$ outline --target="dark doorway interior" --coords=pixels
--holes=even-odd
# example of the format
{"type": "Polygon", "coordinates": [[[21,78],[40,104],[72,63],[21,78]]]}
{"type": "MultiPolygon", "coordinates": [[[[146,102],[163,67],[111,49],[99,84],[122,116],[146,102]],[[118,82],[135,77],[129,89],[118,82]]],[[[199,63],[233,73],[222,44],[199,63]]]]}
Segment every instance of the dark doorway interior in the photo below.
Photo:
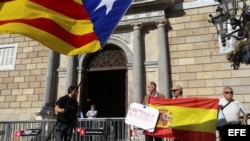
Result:
{"type": "Polygon", "coordinates": [[[98,109],[98,117],[125,117],[125,94],[126,70],[110,70],[106,71],[95,71],[89,72],[87,77],[88,77],[87,83],[88,83],[87,99],[89,99],[89,101],[83,105],[86,106],[89,108],[90,104],[94,103],[96,106],[97,111],[98,109]]]}

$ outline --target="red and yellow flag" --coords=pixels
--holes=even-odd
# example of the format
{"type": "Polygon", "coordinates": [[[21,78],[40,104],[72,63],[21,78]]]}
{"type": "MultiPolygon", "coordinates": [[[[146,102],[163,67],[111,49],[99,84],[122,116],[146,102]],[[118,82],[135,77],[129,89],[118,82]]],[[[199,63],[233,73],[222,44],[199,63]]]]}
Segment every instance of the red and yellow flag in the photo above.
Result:
{"type": "Polygon", "coordinates": [[[18,33],[33,38],[53,50],[66,55],[75,55],[83,53],[90,53],[99,50],[105,43],[117,25],[121,18],[132,2],[132,0],[0,0],[0,33],[18,33]]]}
{"type": "Polygon", "coordinates": [[[149,107],[152,107],[158,109],[160,113],[158,121],[156,127],[155,132],[151,133],[146,131],[144,133],[152,136],[166,138],[178,139],[186,141],[212,141],[216,139],[216,127],[217,123],[218,103],[219,99],[209,98],[194,98],[172,99],[162,99],[150,97],[149,102],[149,107]]]}

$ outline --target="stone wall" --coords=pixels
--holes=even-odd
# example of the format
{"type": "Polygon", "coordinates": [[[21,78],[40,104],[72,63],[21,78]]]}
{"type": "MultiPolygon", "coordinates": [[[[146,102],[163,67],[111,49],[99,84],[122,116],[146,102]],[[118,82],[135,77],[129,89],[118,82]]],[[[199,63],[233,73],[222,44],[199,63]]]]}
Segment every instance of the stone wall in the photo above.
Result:
{"type": "Polygon", "coordinates": [[[15,70],[0,70],[0,108],[1,112],[0,116],[0,120],[20,120],[35,119],[35,113],[42,109],[41,108],[43,103],[44,87],[45,77],[47,65],[48,48],[46,48],[42,45],[36,41],[24,36],[16,34],[2,34],[0,37],[0,43],[5,44],[18,43],[17,54],[16,59],[15,70]]]}
{"type": "Polygon", "coordinates": [[[222,90],[224,86],[232,86],[235,93],[234,98],[242,102],[247,110],[250,111],[250,97],[249,93],[250,79],[249,70],[250,72],[250,66],[242,64],[239,70],[233,70],[230,63],[226,60],[226,54],[220,54],[219,47],[218,37],[216,33],[216,30],[212,23],[207,22],[209,18],[208,15],[211,14],[215,15],[216,5],[209,6],[205,6],[196,8],[187,8],[184,10],[179,10],[169,13],[169,24],[170,28],[169,33],[169,39],[171,62],[171,71],[172,81],[173,85],[178,84],[183,86],[184,90],[184,95],[188,96],[207,97],[214,97],[218,98],[223,97],[222,90]]]}

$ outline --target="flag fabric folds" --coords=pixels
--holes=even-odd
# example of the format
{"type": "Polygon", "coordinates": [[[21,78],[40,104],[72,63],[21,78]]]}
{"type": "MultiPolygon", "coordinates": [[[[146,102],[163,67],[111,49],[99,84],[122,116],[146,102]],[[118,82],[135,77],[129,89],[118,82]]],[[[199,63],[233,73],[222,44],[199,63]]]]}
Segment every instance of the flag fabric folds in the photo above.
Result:
{"type": "Polygon", "coordinates": [[[40,42],[49,48],[62,54],[69,55],[75,55],[83,53],[90,53],[95,52],[101,49],[125,13],[132,2],[132,0],[59,0],[0,0],[0,33],[18,34],[22,34],[40,42]]]}
{"type": "Polygon", "coordinates": [[[171,99],[161,99],[153,97],[150,97],[149,102],[148,100],[149,106],[158,109],[160,113],[158,121],[156,126],[155,132],[151,133],[146,131],[144,133],[152,136],[166,138],[178,139],[186,141],[212,141],[216,139],[216,127],[217,123],[218,103],[219,100],[214,98],[193,98],[171,99]]]}

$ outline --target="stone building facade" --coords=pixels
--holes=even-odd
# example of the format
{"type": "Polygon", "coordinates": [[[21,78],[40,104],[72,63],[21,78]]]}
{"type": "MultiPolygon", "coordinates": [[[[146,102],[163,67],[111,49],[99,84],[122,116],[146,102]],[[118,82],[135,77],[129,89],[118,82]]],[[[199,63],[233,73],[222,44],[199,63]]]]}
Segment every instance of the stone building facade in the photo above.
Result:
{"type": "Polygon", "coordinates": [[[47,118],[53,118],[54,114],[53,108],[56,100],[61,96],[65,94],[68,86],[72,84],[80,84],[80,93],[78,99],[82,105],[87,106],[89,99],[97,103],[104,102],[99,107],[107,108],[111,111],[113,106],[117,106],[123,109],[123,113],[116,115],[105,115],[105,110],[102,116],[124,116],[129,105],[133,102],[137,102],[141,103],[143,98],[146,93],[146,84],[150,81],[154,81],[158,84],[157,89],[159,92],[164,93],[167,97],[171,97],[170,88],[174,85],[178,84],[183,86],[184,90],[184,95],[188,97],[206,97],[217,98],[222,97],[222,90],[224,86],[232,86],[235,92],[234,98],[242,102],[247,110],[250,111],[250,97],[249,93],[250,79],[249,71],[250,67],[242,64],[240,70],[233,70],[230,63],[226,60],[226,54],[220,53],[220,46],[215,28],[212,24],[208,22],[208,14],[214,14],[218,3],[208,0],[135,0],[107,42],[107,44],[102,51],[91,54],[83,54],[76,56],[65,56],[52,51],[36,41],[22,35],[16,34],[4,34],[0,35],[0,57],[2,60],[7,53],[10,58],[16,58],[13,60],[8,60],[9,64],[1,62],[0,69],[0,110],[1,108],[0,120],[4,121],[23,120],[31,120],[36,119],[38,113],[47,118]],[[112,99],[116,94],[110,94],[109,99],[105,99],[109,92],[103,92],[107,90],[112,91],[111,93],[120,93],[121,99],[112,99]],[[119,101],[114,105],[98,100],[103,98],[110,102],[119,101]],[[101,95],[90,96],[92,91],[96,93],[102,92],[106,95],[101,95]],[[115,83],[111,82],[113,79],[119,77],[123,79],[114,79],[115,83]],[[97,79],[105,79],[106,81],[100,81],[97,79]],[[117,92],[113,91],[117,86],[117,92]],[[98,85],[97,89],[94,85],[98,85]],[[104,77],[106,74],[108,78],[104,77]],[[94,82],[98,80],[99,83],[94,82]],[[103,89],[98,91],[99,88],[103,89]]]}

